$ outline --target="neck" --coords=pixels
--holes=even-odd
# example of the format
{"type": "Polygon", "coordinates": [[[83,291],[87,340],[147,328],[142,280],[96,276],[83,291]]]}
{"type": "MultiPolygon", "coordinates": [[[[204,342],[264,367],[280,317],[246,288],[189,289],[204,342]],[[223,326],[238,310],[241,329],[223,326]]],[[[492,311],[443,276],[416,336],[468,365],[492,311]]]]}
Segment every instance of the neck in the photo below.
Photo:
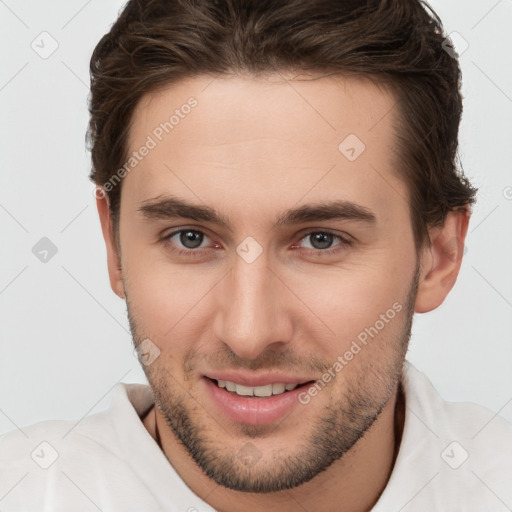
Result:
{"type": "Polygon", "coordinates": [[[301,504],[303,509],[319,512],[361,512],[370,510],[377,501],[388,481],[397,455],[402,433],[405,415],[405,406],[403,393],[400,387],[389,401],[369,431],[339,460],[334,463],[326,470],[305,484],[290,490],[267,494],[243,493],[222,487],[205,475],[171,431],[161,413],[154,407],[142,421],[150,434],[156,440],[169,461],[180,476],[192,491],[215,509],[222,512],[235,512],[243,508],[245,512],[254,512],[264,510],[268,512],[291,512],[297,510],[297,503],[301,504]]]}

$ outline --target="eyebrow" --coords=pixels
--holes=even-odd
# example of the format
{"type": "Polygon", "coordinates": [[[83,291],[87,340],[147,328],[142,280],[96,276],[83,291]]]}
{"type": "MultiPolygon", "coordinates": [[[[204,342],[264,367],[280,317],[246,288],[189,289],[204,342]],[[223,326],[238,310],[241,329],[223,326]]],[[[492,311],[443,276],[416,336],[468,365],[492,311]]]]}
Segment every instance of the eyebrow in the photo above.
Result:
{"type": "MultiPolygon", "coordinates": [[[[371,224],[377,224],[376,215],[366,207],[347,200],[338,200],[334,201],[302,205],[297,208],[287,210],[274,222],[277,227],[314,221],[333,220],[344,220],[359,221],[371,224]]],[[[210,222],[221,226],[231,231],[230,218],[223,215],[211,207],[193,204],[173,196],[159,196],[152,199],[145,200],[137,210],[141,212],[144,219],[149,220],[159,219],[168,220],[179,218],[185,218],[201,222],[210,222]]]]}

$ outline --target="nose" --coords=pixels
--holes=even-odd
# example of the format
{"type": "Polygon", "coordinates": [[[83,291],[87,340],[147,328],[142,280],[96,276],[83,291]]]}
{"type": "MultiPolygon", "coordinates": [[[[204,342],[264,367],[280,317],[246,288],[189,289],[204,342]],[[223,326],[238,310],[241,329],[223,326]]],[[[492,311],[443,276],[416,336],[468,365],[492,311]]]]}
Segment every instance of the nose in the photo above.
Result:
{"type": "Polygon", "coordinates": [[[215,337],[227,345],[239,357],[247,359],[255,359],[271,346],[277,348],[288,343],[292,335],[292,324],[286,298],[286,289],[276,276],[274,271],[269,268],[267,259],[263,254],[255,261],[249,264],[237,255],[231,270],[216,289],[218,305],[214,325],[215,337]]]}

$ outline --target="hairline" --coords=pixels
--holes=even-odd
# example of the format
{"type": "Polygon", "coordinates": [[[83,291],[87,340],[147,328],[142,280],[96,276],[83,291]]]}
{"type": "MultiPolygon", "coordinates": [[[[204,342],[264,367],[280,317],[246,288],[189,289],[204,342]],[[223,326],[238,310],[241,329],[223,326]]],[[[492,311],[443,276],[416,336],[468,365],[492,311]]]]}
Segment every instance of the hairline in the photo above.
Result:
{"type": "MultiPolygon", "coordinates": [[[[401,138],[406,139],[407,123],[399,92],[399,88],[386,73],[370,73],[336,69],[287,66],[276,69],[271,68],[255,72],[242,69],[230,69],[217,73],[206,72],[196,73],[184,73],[164,83],[158,84],[144,92],[137,100],[132,110],[128,126],[122,141],[124,148],[123,161],[127,161],[129,154],[129,148],[132,144],[130,139],[136,115],[144,102],[164,92],[171,87],[188,80],[201,77],[226,78],[235,78],[240,77],[261,80],[277,74],[283,77],[286,82],[297,79],[288,80],[282,76],[286,73],[297,73],[296,76],[303,76],[308,73],[311,77],[300,81],[315,81],[322,78],[335,77],[360,79],[372,84],[381,92],[389,95],[393,101],[393,107],[377,123],[389,114],[395,114],[391,124],[396,144],[390,148],[391,161],[390,163],[396,177],[400,179],[405,185],[407,190],[407,198],[401,198],[407,201],[410,222],[417,252],[430,243],[426,231],[429,226],[425,226],[425,232],[418,232],[418,222],[412,202],[412,185],[407,179],[405,174],[406,158],[399,149],[398,143],[401,138]]],[[[118,211],[112,213],[112,228],[115,242],[120,254],[120,237],[119,230],[123,177],[119,184],[118,211]]]]}

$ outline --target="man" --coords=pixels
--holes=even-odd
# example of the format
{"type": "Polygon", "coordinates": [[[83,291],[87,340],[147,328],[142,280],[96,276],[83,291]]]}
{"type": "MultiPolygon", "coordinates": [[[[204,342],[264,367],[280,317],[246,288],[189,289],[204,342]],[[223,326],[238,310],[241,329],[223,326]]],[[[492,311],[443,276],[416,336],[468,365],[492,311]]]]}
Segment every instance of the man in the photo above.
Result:
{"type": "Polygon", "coordinates": [[[418,1],[389,0],[362,2],[294,0],[282,1],[132,1],[95,49],[91,61],[90,140],[98,209],[107,250],[110,281],[115,294],[126,300],[131,333],[150,385],[119,384],[109,409],[79,422],[46,422],[26,428],[28,440],[17,431],[2,437],[1,510],[206,511],[498,511],[512,508],[512,426],[478,405],[444,403],[425,376],[405,360],[414,312],[425,313],[440,306],[456,281],[475,191],[455,166],[461,105],[458,61],[442,48],[445,37],[438,17],[418,1]],[[40,468],[33,465],[37,457],[49,461],[40,468]]]}

